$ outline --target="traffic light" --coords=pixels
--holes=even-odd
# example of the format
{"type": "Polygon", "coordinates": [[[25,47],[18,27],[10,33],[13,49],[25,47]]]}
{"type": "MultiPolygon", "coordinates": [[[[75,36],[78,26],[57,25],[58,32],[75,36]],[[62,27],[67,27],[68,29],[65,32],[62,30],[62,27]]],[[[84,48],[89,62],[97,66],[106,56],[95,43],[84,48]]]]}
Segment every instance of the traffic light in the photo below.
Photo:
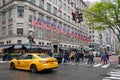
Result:
{"type": "Polygon", "coordinates": [[[75,17],[75,13],[73,12],[70,14],[72,15],[72,19],[75,21],[76,21],[75,17]]]}
{"type": "Polygon", "coordinates": [[[81,22],[83,21],[82,12],[77,14],[76,15],[76,22],[80,23],[81,22]]]}
{"type": "Polygon", "coordinates": [[[77,11],[71,13],[72,17],[72,18],[74,21],[79,23],[83,21],[82,12],[79,11],[79,10],[75,10],[77,11]]]}

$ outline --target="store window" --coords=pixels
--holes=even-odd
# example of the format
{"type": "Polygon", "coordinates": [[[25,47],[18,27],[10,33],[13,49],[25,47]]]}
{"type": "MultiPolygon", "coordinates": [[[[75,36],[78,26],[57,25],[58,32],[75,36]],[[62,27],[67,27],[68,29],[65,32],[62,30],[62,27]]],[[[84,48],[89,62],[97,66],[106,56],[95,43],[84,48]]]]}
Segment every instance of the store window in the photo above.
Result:
{"type": "Polygon", "coordinates": [[[2,15],[2,23],[4,24],[6,21],[6,12],[3,12],[2,15]]]}
{"type": "Polygon", "coordinates": [[[58,14],[56,14],[57,12],[57,8],[55,6],[53,9],[53,14],[56,15],[58,14]]]}
{"type": "Polygon", "coordinates": [[[22,40],[17,40],[17,44],[22,44],[22,40]]]}
{"type": "Polygon", "coordinates": [[[66,14],[64,13],[63,19],[66,20],[66,14]]]}
{"type": "Polygon", "coordinates": [[[64,11],[66,11],[66,4],[64,2],[63,7],[64,11]]]}
{"type": "Polygon", "coordinates": [[[8,25],[8,35],[11,36],[12,34],[12,25],[8,25]]]}
{"type": "Polygon", "coordinates": [[[23,27],[24,27],[23,23],[17,23],[17,35],[21,35],[19,36],[23,35],[23,27]]]}
{"type": "Polygon", "coordinates": [[[44,21],[44,15],[40,13],[39,14],[39,19],[42,21],[44,21]]]}
{"type": "Polygon", "coordinates": [[[51,4],[47,3],[47,11],[50,12],[51,12],[51,4]]]}
{"type": "Polygon", "coordinates": [[[49,17],[48,16],[46,22],[47,20],[47,24],[50,24],[51,22],[51,18],[49,17]]]}
{"type": "Polygon", "coordinates": [[[17,9],[18,15],[17,13],[18,17],[23,17],[24,15],[24,6],[18,6],[17,9]]]}
{"type": "Polygon", "coordinates": [[[34,19],[35,15],[35,11],[30,9],[29,12],[29,20],[31,23],[32,19],[33,17],[34,19]]]}
{"type": "Polygon", "coordinates": [[[57,0],[53,0],[53,2],[56,6],[57,4],[57,0]]]}
{"type": "Polygon", "coordinates": [[[9,19],[12,19],[13,17],[13,9],[11,9],[13,8],[9,9],[9,19]]]}
{"type": "Polygon", "coordinates": [[[42,8],[44,8],[44,0],[39,0],[39,6],[42,8]]]}
{"type": "Polygon", "coordinates": [[[40,28],[38,28],[38,38],[43,38],[43,30],[40,28]]]}
{"type": "Polygon", "coordinates": [[[30,0],[31,3],[36,4],[36,0],[30,0]]]}
{"type": "Polygon", "coordinates": [[[5,27],[6,26],[2,27],[2,37],[5,37],[5,31],[6,33],[5,27]]]}

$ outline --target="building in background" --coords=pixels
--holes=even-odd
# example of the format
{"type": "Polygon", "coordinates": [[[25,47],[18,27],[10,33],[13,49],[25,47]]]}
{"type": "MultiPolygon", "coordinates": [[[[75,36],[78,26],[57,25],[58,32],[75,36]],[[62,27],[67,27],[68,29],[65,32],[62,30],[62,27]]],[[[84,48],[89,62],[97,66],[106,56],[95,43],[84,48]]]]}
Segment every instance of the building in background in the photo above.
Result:
{"type": "Polygon", "coordinates": [[[84,19],[82,23],[76,23],[76,22],[72,20],[71,12],[75,10],[78,5],[82,10],[85,6],[85,3],[81,0],[0,0],[0,45],[13,44],[29,44],[29,42],[28,37],[31,36],[33,37],[34,44],[39,45],[47,45],[52,46],[55,48],[56,52],[59,52],[59,47],[78,48],[82,47],[83,46],[88,46],[90,41],[90,38],[89,38],[87,25],[86,24],[84,19]]]}

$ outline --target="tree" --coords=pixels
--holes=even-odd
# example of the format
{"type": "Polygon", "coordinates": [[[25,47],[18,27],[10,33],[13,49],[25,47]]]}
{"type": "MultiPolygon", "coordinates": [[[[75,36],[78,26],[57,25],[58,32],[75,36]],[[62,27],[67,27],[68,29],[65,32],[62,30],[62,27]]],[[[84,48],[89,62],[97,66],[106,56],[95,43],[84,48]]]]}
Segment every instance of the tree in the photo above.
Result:
{"type": "Polygon", "coordinates": [[[100,2],[98,2],[96,3],[91,6],[87,7],[83,10],[84,16],[88,21],[88,25],[94,25],[93,28],[95,30],[100,30],[111,29],[115,35],[116,35],[118,40],[120,41],[120,0],[108,1],[109,0],[104,1],[104,0],[100,2]]]}

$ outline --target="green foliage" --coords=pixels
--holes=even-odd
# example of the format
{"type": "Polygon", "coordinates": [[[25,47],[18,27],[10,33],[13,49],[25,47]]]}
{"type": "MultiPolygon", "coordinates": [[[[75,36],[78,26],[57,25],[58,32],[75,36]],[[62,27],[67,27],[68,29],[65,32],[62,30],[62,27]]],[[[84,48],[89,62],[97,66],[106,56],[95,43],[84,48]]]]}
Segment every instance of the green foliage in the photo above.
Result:
{"type": "MultiPolygon", "coordinates": [[[[120,26],[118,26],[118,23],[120,23],[120,8],[119,10],[120,6],[120,0],[114,0],[114,2],[107,1],[103,1],[95,3],[95,4],[84,9],[83,11],[84,15],[83,13],[84,17],[89,21],[87,22],[89,26],[93,26],[93,29],[98,30],[104,30],[110,28],[108,29],[112,29],[112,30],[115,34],[116,36],[117,34],[115,30],[115,29],[119,31],[120,31],[120,26]]],[[[119,40],[120,42],[120,38],[118,35],[117,37],[119,40]]]]}

